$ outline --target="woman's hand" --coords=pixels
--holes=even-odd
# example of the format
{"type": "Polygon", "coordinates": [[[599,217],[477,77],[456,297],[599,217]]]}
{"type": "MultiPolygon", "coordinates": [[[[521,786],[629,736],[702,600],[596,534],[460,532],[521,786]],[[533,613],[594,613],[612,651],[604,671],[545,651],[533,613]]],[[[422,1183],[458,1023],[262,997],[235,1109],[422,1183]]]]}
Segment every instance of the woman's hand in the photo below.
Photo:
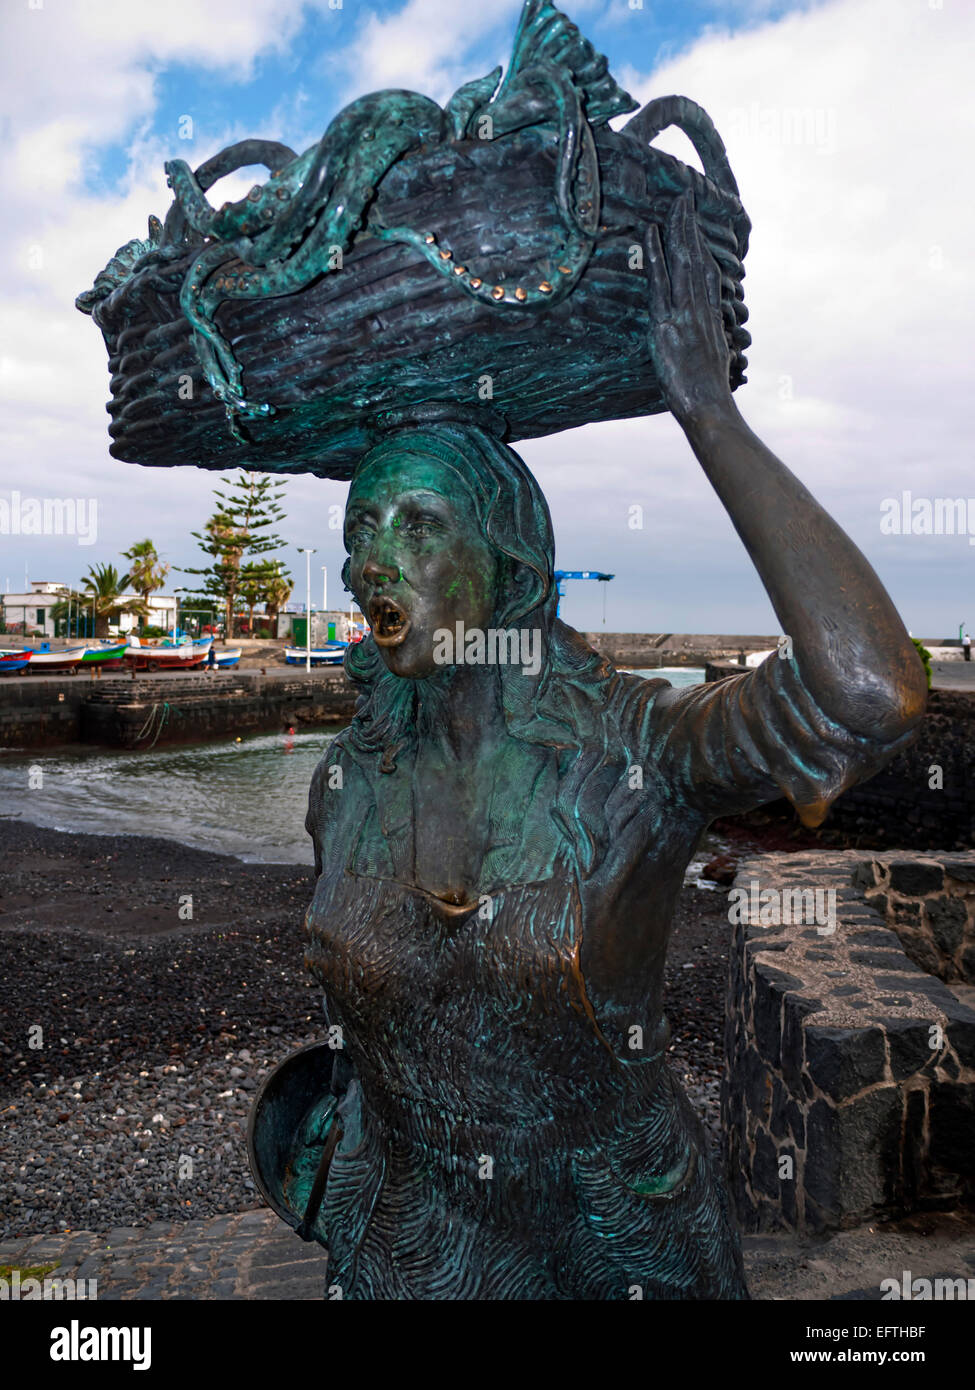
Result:
{"type": "Polygon", "coordinates": [[[668,408],[682,424],[702,410],[711,414],[734,410],[729,382],[730,352],[722,321],[720,272],[698,229],[691,192],[687,192],[674,201],[665,225],[663,246],[657,225],[650,223],[645,241],[650,298],[650,350],[658,380],[668,408]]]}

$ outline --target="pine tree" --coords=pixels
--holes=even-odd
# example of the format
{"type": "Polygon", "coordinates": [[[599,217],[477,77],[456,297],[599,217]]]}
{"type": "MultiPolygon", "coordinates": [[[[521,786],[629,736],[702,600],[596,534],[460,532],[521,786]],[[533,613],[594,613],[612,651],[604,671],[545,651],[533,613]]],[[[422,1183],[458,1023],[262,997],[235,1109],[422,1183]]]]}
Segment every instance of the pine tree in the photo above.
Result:
{"type": "MultiPolygon", "coordinates": [[[[204,582],[196,597],[219,602],[224,607],[226,635],[233,637],[238,598],[242,595],[242,585],[252,593],[255,571],[263,576],[275,569],[273,561],[244,562],[247,557],[266,555],[286,544],[272,529],[285,517],[280,502],[285,483],[267,476],[241,473],[226,492],[214,488],[214,495],[220,505],[207,522],[202,533],[192,532],[202,550],[211,557],[212,563],[204,568],[187,568],[182,572],[203,577],[204,582]]],[[[251,609],[260,600],[259,596],[250,601],[251,609]]]]}

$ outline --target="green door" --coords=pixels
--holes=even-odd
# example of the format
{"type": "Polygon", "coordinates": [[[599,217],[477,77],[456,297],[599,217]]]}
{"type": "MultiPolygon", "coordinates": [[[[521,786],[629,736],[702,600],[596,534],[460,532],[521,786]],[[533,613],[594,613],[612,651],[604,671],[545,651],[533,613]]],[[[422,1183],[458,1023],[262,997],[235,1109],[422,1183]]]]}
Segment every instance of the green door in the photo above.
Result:
{"type": "Polygon", "coordinates": [[[307,619],[304,617],[294,617],[292,623],[292,632],[293,644],[296,646],[305,647],[307,642],[307,619]]]}

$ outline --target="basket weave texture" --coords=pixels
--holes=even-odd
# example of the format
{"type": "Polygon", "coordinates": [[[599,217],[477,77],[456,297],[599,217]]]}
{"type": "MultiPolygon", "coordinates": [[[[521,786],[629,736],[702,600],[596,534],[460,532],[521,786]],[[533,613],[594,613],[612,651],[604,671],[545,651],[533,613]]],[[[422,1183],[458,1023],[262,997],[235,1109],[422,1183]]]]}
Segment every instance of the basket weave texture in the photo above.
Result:
{"type": "MultiPolygon", "coordinates": [[[[486,140],[475,135],[477,112],[453,121],[460,134],[428,141],[393,158],[374,187],[364,189],[362,215],[326,266],[291,293],[224,298],[212,312],[213,327],[238,366],[243,397],[269,404],[245,419],[227,404],[188,306],[189,284],[217,239],[202,237],[171,211],[165,237],[155,222],[149,240],[123,247],[79,305],[92,315],[105,337],[111,376],[111,454],[134,463],[313,473],[346,479],[396,411],[414,408],[489,411],[510,441],[545,435],[590,422],[651,414],[665,409],[651,363],[647,285],[641,250],[649,223],[662,224],[675,197],[691,189],[700,229],[722,272],[722,310],[731,356],[731,387],[744,380],[746,332],[742,282],[749,227],[720,140],[703,111],[682,97],[654,101],[619,131],[582,117],[580,149],[573,163],[566,160],[567,120],[564,110],[546,112],[536,63],[504,106],[496,97],[480,111],[510,111],[513,99],[539,119],[486,140]],[[705,175],[646,143],[670,123],[685,129],[701,154],[705,175]],[[563,175],[568,163],[576,227],[567,218],[563,175]],[[410,241],[389,238],[408,228],[410,241]]],[[[246,254],[254,239],[229,239],[219,272],[227,284],[247,285],[246,254]]],[[[525,14],[537,25],[574,27],[551,6],[530,1],[525,14]]],[[[261,145],[268,165],[292,152],[261,145]]]]}

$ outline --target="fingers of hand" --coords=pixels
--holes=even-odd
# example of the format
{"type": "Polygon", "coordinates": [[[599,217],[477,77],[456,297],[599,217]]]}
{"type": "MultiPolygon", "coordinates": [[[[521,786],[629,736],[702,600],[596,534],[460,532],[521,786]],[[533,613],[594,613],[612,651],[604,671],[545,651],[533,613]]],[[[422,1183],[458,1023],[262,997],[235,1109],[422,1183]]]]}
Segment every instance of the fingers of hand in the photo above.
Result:
{"type": "Polygon", "coordinates": [[[650,304],[652,318],[658,322],[668,318],[672,311],[672,295],[670,278],[658,227],[652,221],[648,226],[645,242],[649,272],[650,304]]]}
{"type": "Polygon", "coordinates": [[[691,194],[687,192],[674,200],[668,215],[666,230],[666,252],[674,302],[678,307],[694,304],[692,243],[690,237],[695,223],[691,194]]]}
{"type": "Polygon", "coordinates": [[[668,257],[674,294],[677,304],[685,303],[699,310],[704,310],[705,300],[720,321],[721,311],[721,272],[701,231],[695,212],[693,194],[688,190],[673,202],[668,220],[668,257]],[[675,272],[675,262],[679,262],[681,269],[679,288],[678,276],[675,272]]]}

